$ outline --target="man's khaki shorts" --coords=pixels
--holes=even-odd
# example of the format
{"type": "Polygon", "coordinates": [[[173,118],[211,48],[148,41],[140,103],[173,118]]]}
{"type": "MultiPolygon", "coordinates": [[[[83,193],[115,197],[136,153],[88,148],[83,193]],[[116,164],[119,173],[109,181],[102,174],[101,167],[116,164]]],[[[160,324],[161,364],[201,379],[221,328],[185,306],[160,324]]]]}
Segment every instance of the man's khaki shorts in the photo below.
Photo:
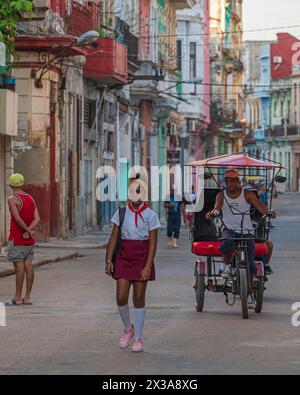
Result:
{"type": "Polygon", "coordinates": [[[14,245],[13,241],[8,241],[8,245],[7,258],[9,262],[13,262],[14,263],[19,262],[32,261],[34,257],[34,245],[26,246],[14,246],[14,245]]]}

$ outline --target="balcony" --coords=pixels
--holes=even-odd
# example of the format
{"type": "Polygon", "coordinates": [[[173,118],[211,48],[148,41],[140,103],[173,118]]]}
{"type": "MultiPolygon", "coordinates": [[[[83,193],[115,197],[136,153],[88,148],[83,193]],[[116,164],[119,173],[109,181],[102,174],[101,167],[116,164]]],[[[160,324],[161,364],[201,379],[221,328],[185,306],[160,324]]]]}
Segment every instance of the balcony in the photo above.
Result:
{"type": "Polygon", "coordinates": [[[29,18],[25,16],[22,17],[22,21],[18,24],[18,35],[16,39],[16,48],[20,51],[31,51],[48,52],[55,55],[62,53],[63,56],[67,56],[86,55],[86,50],[77,46],[71,46],[74,42],[74,37],[79,37],[85,32],[97,29],[99,26],[99,10],[96,2],[90,1],[83,4],[73,0],[68,2],[57,0],[35,0],[35,5],[33,17],[29,18]]]}
{"type": "Polygon", "coordinates": [[[43,35],[47,34],[62,35],[66,34],[70,35],[79,36],[87,31],[97,29],[99,26],[100,15],[98,5],[96,1],[89,1],[81,2],[74,0],[65,1],[57,0],[34,0],[34,7],[32,15],[23,15],[19,25],[21,28],[22,34],[25,32],[31,34],[39,34],[43,35]]]}
{"type": "Polygon", "coordinates": [[[300,136],[300,126],[298,125],[289,125],[287,128],[287,137],[291,137],[300,136]]]}
{"type": "Polygon", "coordinates": [[[222,49],[222,53],[225,60],[223,61],[234,61],[236,58],[236,50],[234,48],[230,47],[228,47],[224,46],[222,49]]]}
{"type": "Polygon", "coordinates": [[[170,149],[168,150],[167,151],[167,163],[172,165],[179,164],[180,162],[180,149],[170,149]]]}
{"type": "Polygon", "coordinates": [[[0,115],[1,113],[0,122],[0,134],[10,136],[17,136],[17,114],[18,112],[17,107],[18,101],[18,97],[16,93],[10,90],[6,89],[0,89],[0,115]]]}
{"type": "Polygon", "coordinates": [[[266,137],[270,137],[274,138],[283,137],[285,136],[285,130],[284,126],[276,126],[271,129],[267,130],[266,135],[266,137]]]}
{"type": "Polygon", "coordinates": [[[177,10],[182,9],[189,8],[193,8],[197,3],[197,1],[195,0],[173,0],[172,2],[177,10]]]}
{"type": "Polygon", "coordinates": [[[98,83],[106,86],[123,85],[127,84],[128,80],[128,69],[127,56],[128,50],[125,45],[112,38],[100,38],[98,41],[98,49],[86,56],[86,63],[84,67],[84,74],[85,78],[91,79],[98,83]]]}
{"type": "Polygon", "coordinates": [[[99,12],[97,6],[95,2],[87,2],[83,5],[73,0],[72,5],[72,10],[71,14],[69,18],[70,20],[68,29],[70,34],[77,37],[81,36],[84,33],[88,31],[97,29],[99,26],[99,12]]]}
{"type": "Polygon", "coordinates": [[[265,129],[254,129],[254,137],[255,141],[263,141],[265,138],[265,129]]]}
{"type": "Polygon", "coordinates": [[[122,43],[131,49],[129,50],[128,57],[129,67],[134,74],[137,71],[141,64],[139,57],[139,40],[137,36],[131,32],[130,27],[126,22],[117,17],[116,20],[116,30],[122,34],[123,38],[122,43]]]}

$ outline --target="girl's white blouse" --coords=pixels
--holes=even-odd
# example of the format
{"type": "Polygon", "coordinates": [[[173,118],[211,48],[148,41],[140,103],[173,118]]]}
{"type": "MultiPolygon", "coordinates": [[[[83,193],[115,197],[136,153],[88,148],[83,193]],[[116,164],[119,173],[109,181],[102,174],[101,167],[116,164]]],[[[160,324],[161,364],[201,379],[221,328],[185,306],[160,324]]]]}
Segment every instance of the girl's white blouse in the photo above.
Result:
{"type": "MultiPolygon", "coordinates": [[[[127,207],[123,225],[122,226],[122,240],[148,240],[150,231],[161,228],[161,224],[157,215],[154,211],[148,208],[141,213],[143,219],[138,215],[138,224],[136,227],[135,218],[135,213],[133,212],[127,207]]],[[[110,221],[118,226],[119,226],[119,211],[118,209],[110,221]]]]}

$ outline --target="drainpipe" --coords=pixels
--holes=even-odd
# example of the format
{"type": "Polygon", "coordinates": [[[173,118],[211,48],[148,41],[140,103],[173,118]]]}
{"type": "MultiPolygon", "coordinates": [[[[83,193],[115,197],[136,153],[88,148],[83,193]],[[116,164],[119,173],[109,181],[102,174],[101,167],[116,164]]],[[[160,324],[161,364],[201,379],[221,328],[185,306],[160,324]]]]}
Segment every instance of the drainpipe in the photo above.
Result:
{"type": "MultiPolygon", "coordinates": [[[[84,198],[84,190],[83,186],[84,174],[84,163],[85,159],[84,148],[84,108],[85,102],[84,93],[84,89],[83,87],[83,92],[81,110],[81,142],[80,140],[81,147],[81,151],[83,154],[81,159],[80,172],[80,180],[79,184],[80,198],[80,203],[82,203],[84,198]]],[[[85,217],[86,217],[85,213],[82,212],[84,206],[86,205],[80,204],[80,209],[78,213],[77,219],[77,221],[79,217],[82,218],[81,224],[82,226],[80,230],[80,232],[82,232],[84,228],[85,217]]]]}

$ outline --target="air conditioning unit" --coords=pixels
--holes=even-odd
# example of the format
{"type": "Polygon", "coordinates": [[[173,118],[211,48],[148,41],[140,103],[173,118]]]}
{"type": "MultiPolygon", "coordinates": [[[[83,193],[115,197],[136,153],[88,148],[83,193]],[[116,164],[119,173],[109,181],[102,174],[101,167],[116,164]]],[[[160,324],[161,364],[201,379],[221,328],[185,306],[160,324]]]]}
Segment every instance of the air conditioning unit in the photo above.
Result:
{"type": "Polygon", "coordinates": [[[282,58],[281,56],[274,56],[273,60],[274,64],[281,64],[283,59],[282,58]]]}
{"type": "Polygon", "coordinates": [[[16,136],[18,128],[17,124],[18,104],[18,97],[17,93],[7,89],[0,89],[0,134],[10,136],[16,136]]]}

